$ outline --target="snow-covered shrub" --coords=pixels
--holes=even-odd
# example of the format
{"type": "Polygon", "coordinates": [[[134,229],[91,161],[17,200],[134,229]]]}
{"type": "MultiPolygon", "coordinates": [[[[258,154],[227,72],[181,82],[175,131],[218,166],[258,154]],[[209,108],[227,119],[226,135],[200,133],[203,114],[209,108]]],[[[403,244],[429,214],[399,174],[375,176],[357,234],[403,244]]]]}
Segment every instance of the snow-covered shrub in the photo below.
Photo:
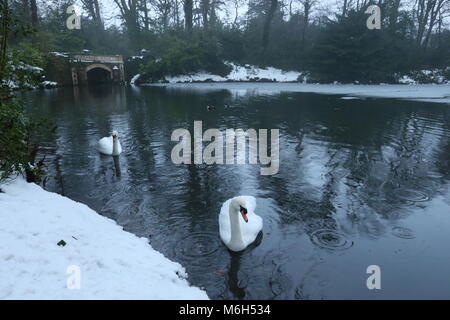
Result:
{"type": "Polygon", "coordinates": [[[127,72],[126,73],[126,80],[127,82],[131,82],[133,76],[139,73],[143,65],[147,64],[150,61],[154,60],[154,58],[151,54],[146,51],[145,51],[143,55],[134,56],[130,56],[125,59],[124,63],[124,67],[127,72]]]}
{"type": "Polygon", "coordinates": [[[450,77],[450,67],[445,69],[420,70],[412,71],[406,75],[399,76],[398,83],[403,84],[442,84],[449,83],[450,77]]]}
{"type": "Polygon", "coordinates": [[[7,77],[4,78],[4,84],[8,85],[12,89],[32,89],[38,87],[42,79],[44,59],[40,51],[34,48],[26,42],[22,42],[7,51],[8,60],[6,66],[5,66],[7,77]]]}
{"type": "Polygon", "coordinates": [[[35,162],[38,149],[38,143],[36,139],[40,132],[48,128],[48,124],[43,121],[36,121],[29,118],[21,104],[15,99],[10,97],[8,91],[2,88],[0,96],[2,100],[0,103],[0,181],[4,180],[12,174],[17,173],[24,174],[29,182],[41,182],[45,174],[43,166],[43,161],[35,162]]]}

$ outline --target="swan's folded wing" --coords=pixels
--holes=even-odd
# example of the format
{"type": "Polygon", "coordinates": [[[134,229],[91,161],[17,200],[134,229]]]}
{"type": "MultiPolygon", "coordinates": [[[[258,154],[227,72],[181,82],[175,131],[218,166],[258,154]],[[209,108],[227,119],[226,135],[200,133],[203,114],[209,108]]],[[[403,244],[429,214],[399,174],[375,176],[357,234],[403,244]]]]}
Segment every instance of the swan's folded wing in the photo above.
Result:
{"type": "Polygon", "coordinates": [[[110,137],[104,137],[98,141],[98,150],[100,153],[107,154],[112,154],[112,138],[110,137]]]}
{"type": "Polygon", "coordinates": [[[245,201],[247,208],[248,212],[254,212],[256,208],[256,199],[252,196],[243,196],[241,197],[245,199],[245,201]]]}
{"type": "Polygon", "coordinates": [[[219,232],[222,240],[226,243],[230,241],[231,235],[230,225],[229,210],[229,205],[231,201],[229,200],[222,205],[221,210],[219,216],[219,232]]]}
{"type": "Polygon", "coordinates": [[[251,212],[248,216],[248,220],[247,224],[243,219],[240,219],[240,223],[242,235],[243,237],[243,241],[248,245],[255,241],[256,238],[259,233],[262,229],[263,225],[263,221],[261,217],[251,212]]]}

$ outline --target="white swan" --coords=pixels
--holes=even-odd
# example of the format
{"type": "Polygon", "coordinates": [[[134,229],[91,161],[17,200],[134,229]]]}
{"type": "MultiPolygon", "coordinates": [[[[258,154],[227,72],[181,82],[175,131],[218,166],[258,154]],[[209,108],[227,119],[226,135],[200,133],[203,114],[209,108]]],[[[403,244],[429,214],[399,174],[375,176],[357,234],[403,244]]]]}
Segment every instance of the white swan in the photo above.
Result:
{"type": "Polygon", "coordinates": [[[117,131],[113,131],[111,136],[107,137],[104,137],[98,141],[98,151],[103,154],[117,156],[121,154],[122,150],[122,148],[118,137],[118,133],[117,131]]]}
{"type": "Polygon", "coordinates": [[[220,237],[227,247],[232,251],[242,251],[255,240],[259,232],[262,230],[263,222],[262,218],[254,213],[256,202],[255,198],[251,196],[240,196],[228,200],[223,204],[219,216],[220,237]]]}

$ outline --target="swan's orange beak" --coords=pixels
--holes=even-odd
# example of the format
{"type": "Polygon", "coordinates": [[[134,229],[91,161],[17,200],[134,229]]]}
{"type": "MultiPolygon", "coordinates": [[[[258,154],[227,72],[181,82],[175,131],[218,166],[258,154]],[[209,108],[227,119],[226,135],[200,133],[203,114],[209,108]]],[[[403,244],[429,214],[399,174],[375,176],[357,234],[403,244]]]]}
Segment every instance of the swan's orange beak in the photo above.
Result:
{"type": "Polygon", "coordinates": [[[245,222],[247,223],[248,221],[247,213],[247,209],[246,209],[242,207],[241,206],[240,212],[245,222]]]}

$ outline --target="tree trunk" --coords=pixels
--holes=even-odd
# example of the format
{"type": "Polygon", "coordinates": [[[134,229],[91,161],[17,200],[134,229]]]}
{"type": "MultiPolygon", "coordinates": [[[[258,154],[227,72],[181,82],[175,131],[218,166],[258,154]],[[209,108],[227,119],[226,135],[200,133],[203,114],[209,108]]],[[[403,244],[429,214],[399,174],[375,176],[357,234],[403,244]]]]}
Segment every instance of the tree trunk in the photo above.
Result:
{"type": "Polygon", "coordinates": [[[8,36],[9,33],[10,15],[8,0],[0,0],[1,20],[1,28],[0,33],[1,31],[0,48],[0,82],[3,81],[4,73],[6,65],[6,52],[8,36]]]}
{"type": "Polygon", "coordinates": [[[93,0],[95,10],[96,14],[96,22],[100,29],[101,27],[102,31],[104,27],[102,19],[101,14],[100,8],[98,0],[93,0]]]}
{"type": "Polygon", "coordinates": [[[306,36],[306,32],[309,24],[309,18],[311,11],[312,5],[313,5],[311,0],[305,0],[304,2],[303,0],[304,14],[304,21],[302,29],[302,39],[301,37],[302,48],[304,45],[306,36]]]}
{"type": "Polygon", "coordinates": [[[416,39],[417,46],[424,50],[427,48],[431,34],[438,21],[438,17],[440,13],[449,2],[449,0],[417,0],[415,11],[417,20],[418,28],[416,39]]]}
{"type": "Polygon", "coordinates": [[[235,27],[237,27],[238,16],[239,14],[238,9],[239,11],[239,5],[237,4],[235,4],[235,15],[233,23],[234,28],[235,27]]]}
{"type": "Polygon", "coordinates": [[[142,10],[144,14],[144,26],[145,30],[149,30],[150,29],[149,22],[148,9],[147,5],[147,1],[145,0],[143,0],[142,3],[142,10]]]}
{"type": "Polygon", "coordinates": [[[206,29],[208,26],[208,16],[210,8],[210,0],[201,0],[200,4],[201,8],[201,10],[203,26],[206,29]]]}
{"type": "Polygon", "coordinates": [[[173,17],[177,30],[179,27],[179,7],[178,0],[174,0],[174,4],[173,17]]]}
{"type": "Polygon", "coordinates": [[[39,23],[38,18],[38,10],[36,0],[30,0],[31,19],[31,22],[32,26],[36,28],[37,27],[39,23]]]}
{"type": "Polygon", "coordinates": [[[426,26],[428,21],[431,9],[435,0],[418,0],[417,3],[416,13],[417,17],[418,27],[416,39],[417,46],[422,47],[423,37],[426,30],[426,26]]]}
{"type": "Polygon", "coordinates": [[[131,41],[131,45],[136,48],[140,47],[140,31],[138,17],[138,0],[114,0],[117,5],[120,9],[121,17],[125,24],[127,32],[131,41]]]}
{"type": "Polygon", "coordinates": [[[342,11],[342,15],[345,16],[346,16],[348,8],[347,9],[348,4],[348,0],[344,0],[343,8],[342,11]]]}
{"type": "Polygon", "coordinates": [[[263,51],[264,54],[268,46],[269,40],[270,31],[271,27],[271,23],[277,9],[278,4],[278,0],[270,0],[270,6],[266,14],[266,15],[263,28],[262,45],[263,51]]]}
{"type": "Polygon", "coordinates": [[[103,30],[103,24],[101,16],[100,7],[98,1],[99,0],[82,0],[82,3],[84,7],[87,11],[89,15],[92,19],[97,27],[102,30],[103,30]]]}
{"type": "Polygon", "coordinates": [[[193,25],[193,20],[192,22],[193,16],[193,0],[184,0],[184,4],[183,6],[185,18],[185,29],[189,32],[191,32],[193,25]]]}

